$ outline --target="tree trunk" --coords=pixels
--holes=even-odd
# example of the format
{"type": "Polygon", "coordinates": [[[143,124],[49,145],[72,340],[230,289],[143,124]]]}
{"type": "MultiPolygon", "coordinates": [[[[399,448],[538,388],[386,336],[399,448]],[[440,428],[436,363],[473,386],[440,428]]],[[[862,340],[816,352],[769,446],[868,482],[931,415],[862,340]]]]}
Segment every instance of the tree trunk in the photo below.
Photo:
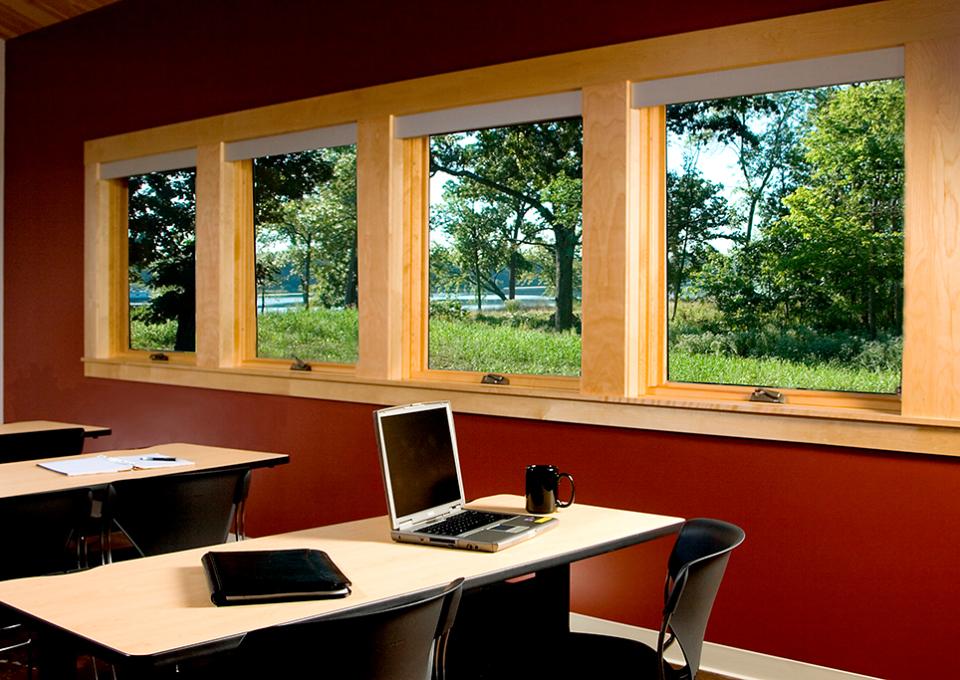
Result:
{"type": "Polygon", "coordinates": [[[748,213],[747,225],[745,239],[745,243],[750,243],[752,239],[752,233],[758,199],[758,197],[751,192],[750,205],[748,213]]]}
{"type": "Polygon", "coordinates": [[[312,243],[309,239],[306,243],[306,252],[304,262],[304,267],[301,273],[301,279],[302,299],[305,309],[309,311],[310,305],[310,274],[312,266],[312,243]]]}
{"type": "Polygon", "coordinates": [[[479,268],[475,268],[474,271],[476,287],[476,304],[478,312],[482,311],[482,287],[479,268]]]}
{"type": "Polygon", "coordinates": [[[681,292],[682,282],[682,273],[679,269],[677,275],[674,287],[673,300],[673,308],[671,316],[671,321],[675,319],[677,313],[678,307],[679,296],[681,292]]]}
{"type": "Polygon", "coordinates": [[[688,241],[687,234],[685,234],[680,251],[677,264],[676,277],[674,291],[673,310],[670,319],[674,320],[677,313],[679,298],[682,289],[683,277],[685,270],[686,258],[686,254],[688,246],[688,241]]]}
{"type": "MultiPolygon", "coordinates": [[[[195,285],[184,285],[184,291],[182,297],[182,304],[178,305],[177,317],[177,329],[173,351],[194,352],[196,347],[196,292],[195,285]]],[[[194,273],[194,266],[189,266],[191,279],[194,273]]]]}
{"type": "Polygon", "coordinates": [[[354,235],[351,244],[347,270],[345,280],[344,300],[344,308],[355,307],[358,303],[358,292],[357,288],[358,284],[357,269],[358,265],[357,258],[357,246],[356,235],[354,235]]]}
{"type": "Polygon", "coordinates": [[[560,225],[554,225],[555,245],[556,277],[556,302],[555,329],[559,331],[569,330],[574,326],[573,305],[573,267],[576,244],[576,237],[573,229],[560,225]]]}
{"type": "Polygon", "coordinates": [[[516,296],[516,275],[518,255],[515,249],[511,253],[508,268],[508,299],[513,300],[516,296]]]}

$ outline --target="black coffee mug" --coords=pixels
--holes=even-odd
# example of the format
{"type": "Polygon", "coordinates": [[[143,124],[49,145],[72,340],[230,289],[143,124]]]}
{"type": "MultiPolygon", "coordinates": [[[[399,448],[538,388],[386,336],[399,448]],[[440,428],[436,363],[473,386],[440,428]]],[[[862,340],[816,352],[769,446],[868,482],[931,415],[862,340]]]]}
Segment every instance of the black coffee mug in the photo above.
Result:
{"type": "Polygon", "coordinates": [[[567,507],[573,503],[575,498],[575,490],[573,477],[568,473],[560,472],[556,466],[550,465],[529,465],[526,469],[525,483],[526,499],[526,511],[532,514],[548,514],[556,512],[557,508],[567,507]],[[564,477],[570,481],[570,500],[563,501],[558,498],[558,490],[560,479],[564,477]]]}

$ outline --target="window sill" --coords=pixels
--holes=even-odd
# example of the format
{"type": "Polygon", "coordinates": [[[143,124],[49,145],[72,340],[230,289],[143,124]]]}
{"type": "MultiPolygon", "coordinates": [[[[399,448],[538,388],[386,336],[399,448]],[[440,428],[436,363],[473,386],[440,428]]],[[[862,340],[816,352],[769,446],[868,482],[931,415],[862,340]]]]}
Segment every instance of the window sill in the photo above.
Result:
{"type": "Polygon", "coordinates": [[[358,378],[348,372],[297,372],[247,366],[236,368],[203,368],[194,366],[113,359],[84,359],[84,375],[88,377],[372,404],[387,404],[449,399],[457,412],[550,421],[788,442],[943,455],[960,454],[960,421],[923,418],[910,418],[881,410],[858,408],[829,408],[799,405],[683,399],[660,396],[633,398],[594,397],[569,390],[442,382],[431,380],[378,380],[358,378]]]}

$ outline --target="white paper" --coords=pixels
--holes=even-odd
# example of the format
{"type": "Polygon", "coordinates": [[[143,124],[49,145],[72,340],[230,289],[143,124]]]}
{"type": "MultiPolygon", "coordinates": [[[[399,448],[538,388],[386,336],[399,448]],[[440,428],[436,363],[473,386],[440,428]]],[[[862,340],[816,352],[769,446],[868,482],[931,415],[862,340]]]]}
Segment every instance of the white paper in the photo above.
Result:
{"type": "Polygon", "coordinates": [[[36,465],[62,474],[70,476],[127,471],[134,468],[134,464],[102,456],[89,457],[42,462],[36,465]]]}

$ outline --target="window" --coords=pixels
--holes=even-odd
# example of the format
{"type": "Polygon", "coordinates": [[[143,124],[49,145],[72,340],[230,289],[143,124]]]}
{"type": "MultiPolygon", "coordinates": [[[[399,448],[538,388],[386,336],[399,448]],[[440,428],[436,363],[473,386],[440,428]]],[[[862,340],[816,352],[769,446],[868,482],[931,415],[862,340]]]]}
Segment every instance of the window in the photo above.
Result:
{"type": "Polygon", "coordinates": [[[196,292],[195,261],[196,231],[196,171],[194,167],[134,175],[127,178],[128,202],[129,348],[135,350],[193,352],[196,345],[196,292]]]}
{"type": "MultiPolygon", "coordinates": [[[[666,107],[666,249],[667,380],[674,382],[774,387],[894,394],[900,385],[903,312],[904,91],[902,79],[896,78],[680,102],[666,107]]],[[[848,70],[846,57],[837,69],[819,60],[806,68],[819,78],[848,70]]],[[[876,72],[877,64],[859,56],[852,74],[876,72]]],[[[880,53],[881,71],[897,70],[896,54],[880,53]]]]}
{"type": "Polygon", "coordinates": [[[349,125],[229,144],[226,155],[233,160],[252,156],[253,223],[255,299],[249,302],[255,307],[255,354],[257,358],[341,364],[356,364],[358,353],[357,203],[355,126],[349,125]]]}
{"type": "Polygon", "coordinates": [[[196,177],[197,154],[195,149],[184,149],[102,163],[98,168],[98,196],[104,211],[98,214],[102,226],[101,243],[106,247],[111,266],[103,270],[105,286],[99,288],[105,295],[95,301],[107,313],[108,327],[101,329],[103,346],[113,353],[149,352],[155,359],[168,359],[166,352],[173,352],[178,361],[191,361],[197,345],[196,302],[196,177]]]}
{"type": "Polygon", "coordinates": [[[427,369],[486,373],[574,376],[580,375],[580,316],[582,205],[582,120],[579,116],[552,118],[558,113],[579,113],[579,98],[575,92],[503,103],[434,114],[418,126],[402,119],[401,129],[429,132],[429,285],[427,369]],[[464,122],[490,125],[462,131],[464,122]],[[518,122],[510,125],[491,125],[497,122],[518,122]]]}

